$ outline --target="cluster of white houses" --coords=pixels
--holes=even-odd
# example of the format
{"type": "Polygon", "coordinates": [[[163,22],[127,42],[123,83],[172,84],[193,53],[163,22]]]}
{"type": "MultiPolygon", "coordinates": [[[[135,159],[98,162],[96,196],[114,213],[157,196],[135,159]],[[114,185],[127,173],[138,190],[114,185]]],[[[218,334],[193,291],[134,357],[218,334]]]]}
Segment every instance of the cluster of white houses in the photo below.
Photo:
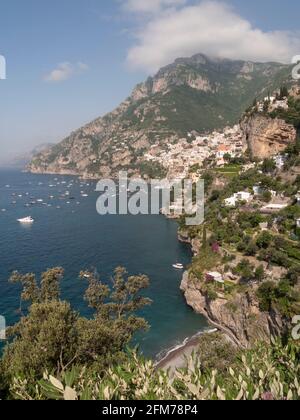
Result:
{"type": "Polygon", "coordinates": [[[204,161],[209,158],[213,158],[216,162],[217,167],[225,164],[224,156],[229,155],[232,157],[240,156],[244,150],[243,139],[243,134],[239,124],[235,126],[226,128],[222,133],[215,131],[207,136],[200,136],[193,133],[188,133],[187,139],[182,139],[176,144],[167,143],[167,150],[157,152],[157,148],[154,144],[145,156],[146,160],[159,163],[168,170],[168,178],[182,178],[187,177],[192,167],[196,165],[202,166],[204,161]]]}
{"type": "MultiPolygon", "coordinates": [[[[278,212],[286,208],[290,204],[290,200],[282,195],[278,195],[276,191],[263,189],[260,185],[256,185],[252,187],[253,192],[245,191],[241,191],[232,195],[230,198],[225,199],[225,203],[226,207],[235,207],[239,204],[244,203],[248,204],[252,201],[257,197],[262,195],[267,190],[271,195],[271,202],[260,208],[260,213],[271,213],[278,212]]],[[[300,192],[296,197],[299,204],[300,204],[300,192]]]]}
{"type": "MultiPolygon", "coordinates": [[[[222,132],[215,131],[209,135],[201,136],[194,132],[187,134],[187,138],[180,139],[176,144],[168,143],[165,150],[161,150],[161,147],[157,144],[151,146],[148,152],[144,156],[147,161],[152,162],[157,162],[168,171],[168,179],[183,178],[188,178],[192,168],[196,166],[202,167],[205,160],[208,159],[213,160],[216,166],[221,167],[225,165],[227,156],[233,157],[241,157],[246,148],[244,142],[244,134],[239,124],[232,127],[228,127],[222,132]]],[[[286,161],[286,155],[279,154],[273,158],[277,168],[282,169],[286,161]]],[[[251,167],[255,167],[254,163],[251,167]]],[[[249,168],[243,168],[246,170],[249,168]]]]}

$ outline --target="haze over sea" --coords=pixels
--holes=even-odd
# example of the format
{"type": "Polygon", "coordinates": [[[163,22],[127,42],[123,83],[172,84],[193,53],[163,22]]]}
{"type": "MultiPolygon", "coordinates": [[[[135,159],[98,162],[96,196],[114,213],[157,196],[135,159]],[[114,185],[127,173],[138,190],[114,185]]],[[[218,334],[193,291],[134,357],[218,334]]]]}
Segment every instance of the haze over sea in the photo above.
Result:
{"type": "Polygon", "coordinates": [[[95,192],[96,181],[82,181],[76,177],[36,175],[7,170],[0,170],[0,315],[6,316],[7,325],[18,320],[19,297],[20,287],[7,283],[12,271],[17,270],[23,273],[32,272],[39,274],[49,268],[60,266],[65,269],[65,277],[62,283],[62,296],[84,315],[90,316],[82,297],[87,284],[78,278],[80,270],[96,268],[103,282],[109,282],[114,269],[118,266],[125,266],[130,274],[148,274],[151,284],[146,294],[153,300],[153,304],[142,312],[152,328],[146,333],[140,334],[135,340],[145,355],[153,357],[183,342],[185,338],[190,337],[208,327],[204,318],[195,314],[186,304],[179,287],[183,271],[176,271],[171,265],[177,262],[188,265],[191,259],[191,252],[188,246],[177,242],[177,223],[162,216],[100,216],[96,211],[96,203],[99,193],[95,192]],[[36,220],[33,225],[22,225],[16,220],[30,215],[36,220]],[[68,190],[70,195],[64,195],[68,190]]]}

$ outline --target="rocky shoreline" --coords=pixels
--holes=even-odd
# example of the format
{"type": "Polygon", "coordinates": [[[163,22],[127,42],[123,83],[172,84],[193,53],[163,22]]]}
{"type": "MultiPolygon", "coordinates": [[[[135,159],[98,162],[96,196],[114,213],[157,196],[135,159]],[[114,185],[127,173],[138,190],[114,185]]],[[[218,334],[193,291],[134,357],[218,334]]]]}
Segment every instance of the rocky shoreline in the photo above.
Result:
{"type": "MultiPolygon", "coordinates": [[[[187,270],[183,275],[182,281],[180,287],[183,293],[187,303],[195,312],[204,316],[212,327],[217,329],[223,333],[233,342],[241,348],[250,348],[258,341],[270,342],[272,336],[278,336],[284,331],[288,329],[288,324],[279,313],[275,311],[267,312],[261,312],[258,300],[256,296],[257,284],[252,284],[245,293],[241,292],[237,292],[229,298],[225,295],[219,294],[216,299],[211,299],[202,291],[200,282],[187,270]]],[[[178,236],[179,241],[190,244],[195,256],[201,245],[197,239],[193,240],[189,238],[187,233],[183,231],[179,231],[178,236]]]]}

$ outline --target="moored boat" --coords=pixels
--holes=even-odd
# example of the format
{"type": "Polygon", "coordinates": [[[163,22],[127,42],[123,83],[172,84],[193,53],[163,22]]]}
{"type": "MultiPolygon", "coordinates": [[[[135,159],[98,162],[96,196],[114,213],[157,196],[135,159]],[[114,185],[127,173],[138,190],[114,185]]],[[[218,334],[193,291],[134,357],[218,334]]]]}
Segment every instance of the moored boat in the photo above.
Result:
{"type": "Polygon", "coordinates": [[[32,224],[34,221],[34,219],[30,216],[27,217],[19,219],[16,220],[19,222],[25,224],[32,224]]]}

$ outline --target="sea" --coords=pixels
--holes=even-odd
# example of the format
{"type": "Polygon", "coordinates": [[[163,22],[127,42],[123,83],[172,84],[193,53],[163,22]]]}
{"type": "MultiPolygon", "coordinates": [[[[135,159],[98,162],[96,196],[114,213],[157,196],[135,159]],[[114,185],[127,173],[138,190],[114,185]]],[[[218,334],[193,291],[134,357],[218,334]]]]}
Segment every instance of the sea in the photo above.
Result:
{"type": "Polygon", "coordinates": [[[38,277],[43,271],[53,267],[64,267],[65,277],[61,284],[62,298],[71,302],[72,306],[84,316],[92,316],[83,298],[87,282],[79,279],[80,270],[96,270],[103,282],[110,284],[114,269],[119,266],[125,267],[130,275],[145,274],[150,277],[150,288],[144,293],[153,301],[152,305],[142,310],[140,314],[147,320],[150,326],[148,331],[135,336],[132,344],[138,346],[145,356],[157,359],[164,356],[171,349],[181,345],[186,339],[210,329],[204,317],[196,314],[187,305],[180,289],[180,284],[183,272],[176,270],[171,266],[175,263],[181,263],[186,267],[190,264],[192,256],[189,246],[179,242],[177,238],[177,223],[162,216],[128,216],[114,215],[100,216],[95,209],[99,193],[95,191],[96,181],[85,181],[73,176],[35,175],[14,170],[0,169],[0,315],[5,317],[7,325],[11,325],[19,319],[20,287],[7,281],[14,270],[24,273],[35,273],[38,277]],[[17,220],[31,215],[35,222],[30,225],[20,224],[17,220]]]}

